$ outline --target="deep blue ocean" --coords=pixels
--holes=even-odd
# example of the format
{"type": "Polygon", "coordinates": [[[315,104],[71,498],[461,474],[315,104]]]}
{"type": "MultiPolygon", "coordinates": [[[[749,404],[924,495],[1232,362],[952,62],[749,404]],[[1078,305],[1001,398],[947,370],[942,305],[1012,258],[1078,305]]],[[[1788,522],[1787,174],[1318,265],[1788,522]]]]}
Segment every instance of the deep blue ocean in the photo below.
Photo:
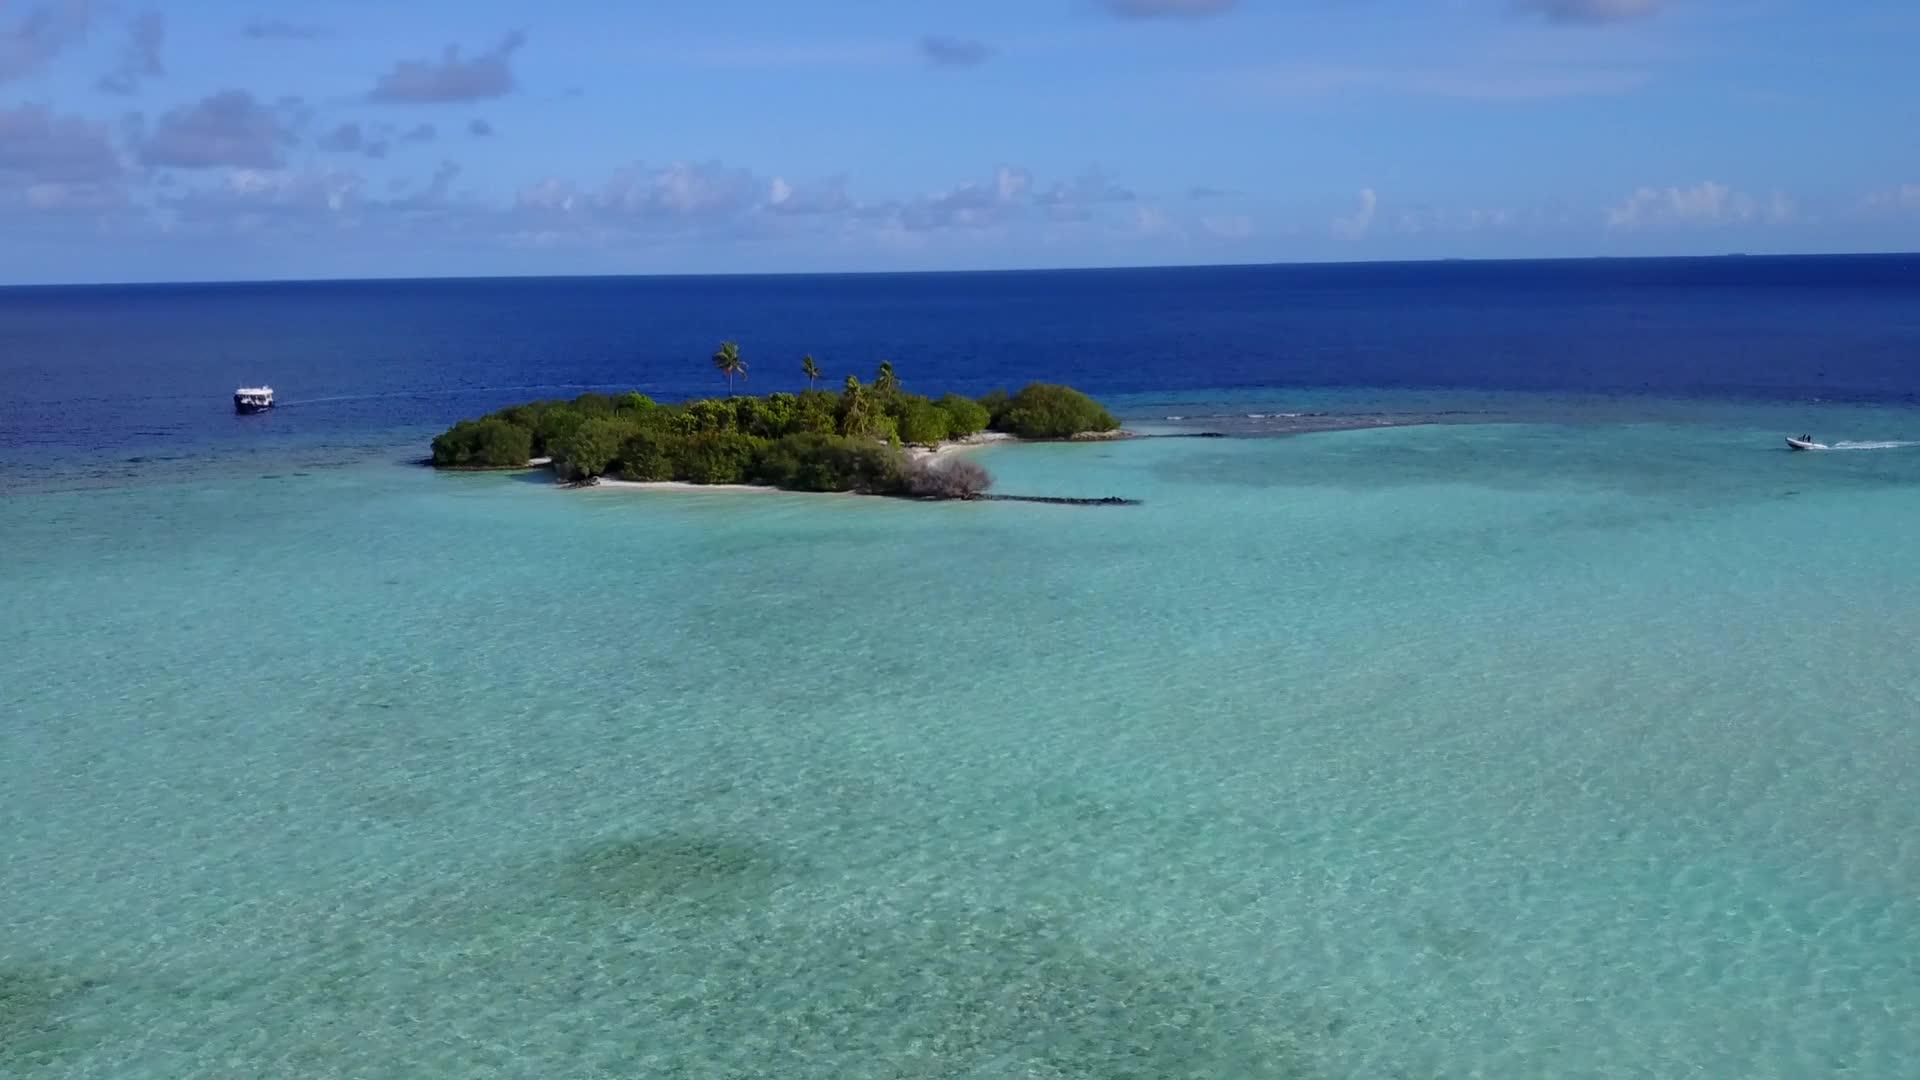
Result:
{"type": "Polygon", "coordinates": [[[1920,850],[1920,256],[1290,267],[892,276],[322,283],[0,290],[0,1076],[51,1080],[553,1078],[1420,1080],[1912,1080],[1920,1054],[1920,850]],[[1138,433],[1242,436],[983,446],[971,451],[1005,494],[1129,497],[1100,507],[554,484],[545,472],[445,473],[418,466],[431,435],[458,418],[531,397],[634,387],[668,399],[723,391],[707,358],[723,337],[740,341],[754,390],[797,389],[806,352],[836,381],[892,359],[908,387],[936,394],[1059,379],[1099,395],[1138,433]],[[264,380],[284,406],[237,418],[232,389],[264,380]],[[1833,452],[1789,453],[1780,436],[1802,431],[1833,452]]]}
{"type": "Polygon", "coordinates": [[[501,279],[0,289],[0,453],[12,483],[152,473],[168,460],[288,445],[346,448],[379,445],[528,397],[633,387],[666,400],[715,393],[723,386],[705,359],[722,338],[741,342],[754,391],[800,388],[799,357],[814,354],[832,385],[890,358],[917,389],[976,393],[1044,376],[1152,413],[1160,399],[1311,388],[1396,389],[1720,399],[1912,402],[1920,391],[1920,256],[1376,264],[898,275],[501,279]],[[271,416],[235,418],[228,397],[236,385],[274,384],[283,408],[271,416]]]}

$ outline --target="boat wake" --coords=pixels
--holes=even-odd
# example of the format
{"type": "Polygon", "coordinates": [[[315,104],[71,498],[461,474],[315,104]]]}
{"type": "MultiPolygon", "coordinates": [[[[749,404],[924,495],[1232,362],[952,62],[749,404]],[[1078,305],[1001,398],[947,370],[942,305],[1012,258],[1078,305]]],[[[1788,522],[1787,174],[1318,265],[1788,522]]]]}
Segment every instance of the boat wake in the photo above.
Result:
{"type": "Polygon", "coordinates": [[[474,394],[541,391],[570,391],[615,389],[624,384],[530,384],[526,385],[460,387],[443,389],[390,391],[381,393],[345,395],[301,399],[277,403],[279,408],[346,402],[414,398],[447,397],[474,394]]]}
{"type": "Polygon", "coordinates": [[[1834,450],[1883,450],[1896,449],[1920,446],[1920,441],[1900,441],[1883,440],[1879,441],[1842,441],[1831,444],[1827,449],[1834,450]]]}

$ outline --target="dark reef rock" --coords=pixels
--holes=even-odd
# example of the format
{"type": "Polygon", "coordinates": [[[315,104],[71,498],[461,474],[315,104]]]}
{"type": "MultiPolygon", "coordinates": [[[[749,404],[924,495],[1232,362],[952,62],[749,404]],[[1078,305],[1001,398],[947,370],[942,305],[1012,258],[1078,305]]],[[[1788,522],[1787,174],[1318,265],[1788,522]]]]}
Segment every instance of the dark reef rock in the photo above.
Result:
{"type": "Polygon", "coordinates": [[[1142,500],[1119,497],[1083,498],[992,494],[988,494],[978,497],[983,501],[1021,502],[1055,505],[1088,506],[1133,506],[1142,505],[1142,500]]]}

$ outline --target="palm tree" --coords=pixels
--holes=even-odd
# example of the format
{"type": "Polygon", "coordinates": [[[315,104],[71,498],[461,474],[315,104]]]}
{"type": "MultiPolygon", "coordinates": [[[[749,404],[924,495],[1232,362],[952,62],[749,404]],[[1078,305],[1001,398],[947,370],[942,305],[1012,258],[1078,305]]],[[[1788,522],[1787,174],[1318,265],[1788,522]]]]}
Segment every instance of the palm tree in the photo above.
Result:
{"type": "Polygon", "coordinates": [[[866,388],[862,386],[856,376],[850,375],[845,380],[843,394],[843,435],[854,436],[861,434],[867,426],[867,397],[866,388]]]}
{"type": "Polygon", "coordinates": [[[876,391],[882,394],[889,394],[899,389],[899,382],[891,362],[882,360],[877,371],[874,387],[876,391]]]}
{"type": "Polygon", "coordinates": [[[741,358],[737,342],[727,341],[721,344],[712,358],[713,365],[720,371],[727,380],[728,394],[732,396],[732,379],[737,375],[744,380],[747,375],[748,364],[741,358]]]}
{"type": "Polygon", "coordinates": [[[803,357],[802,370],[809,383],[809,388],[813,389],[822,374],[813,357],[809,354],[803,357]]]}

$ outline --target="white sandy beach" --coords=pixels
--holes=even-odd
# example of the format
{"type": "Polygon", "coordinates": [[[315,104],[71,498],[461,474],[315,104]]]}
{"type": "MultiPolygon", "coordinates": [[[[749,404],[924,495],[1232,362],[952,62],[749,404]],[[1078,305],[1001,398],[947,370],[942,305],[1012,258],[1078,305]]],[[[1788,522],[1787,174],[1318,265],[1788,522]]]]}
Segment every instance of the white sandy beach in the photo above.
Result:
{"type": "MultiPolygon", "coordinates": [[[[589,488],[635,491],[708,493],[731,492],[766,494],[791,494],[782,489],[764,485],[738,484],[699,484],[681,481],[632,481],[602,476],[589,488]]],[[[909,459],[915,461],[937,460],[989,446],[1020,441],[1016,436],[1001,432],[983,432],[959,439],[948,440],[930,447],[910,445],[903,448],[909,459]]],[[[837,492],[804,494],[847,494],[837,492]]]]}
{"type": "Polygon", "coordinates": [[[591,490],[608,489],[667,492],[672,491],[696,493],[731,492],[769,494],[784,494],[783,489],[762,485],[736,484],[702,484],[680,481],[632,481],[602,476],[586,487],[591,490]]]}
{"type": "Polygon", "coordinates": [[[910,445],[904,448],[910,460],[927,460],[936,459],[993,445],[1019,441],[1018,437],[1004,432],[984,431],[958,439],[947,440],[932,446],[910,445]]]}

